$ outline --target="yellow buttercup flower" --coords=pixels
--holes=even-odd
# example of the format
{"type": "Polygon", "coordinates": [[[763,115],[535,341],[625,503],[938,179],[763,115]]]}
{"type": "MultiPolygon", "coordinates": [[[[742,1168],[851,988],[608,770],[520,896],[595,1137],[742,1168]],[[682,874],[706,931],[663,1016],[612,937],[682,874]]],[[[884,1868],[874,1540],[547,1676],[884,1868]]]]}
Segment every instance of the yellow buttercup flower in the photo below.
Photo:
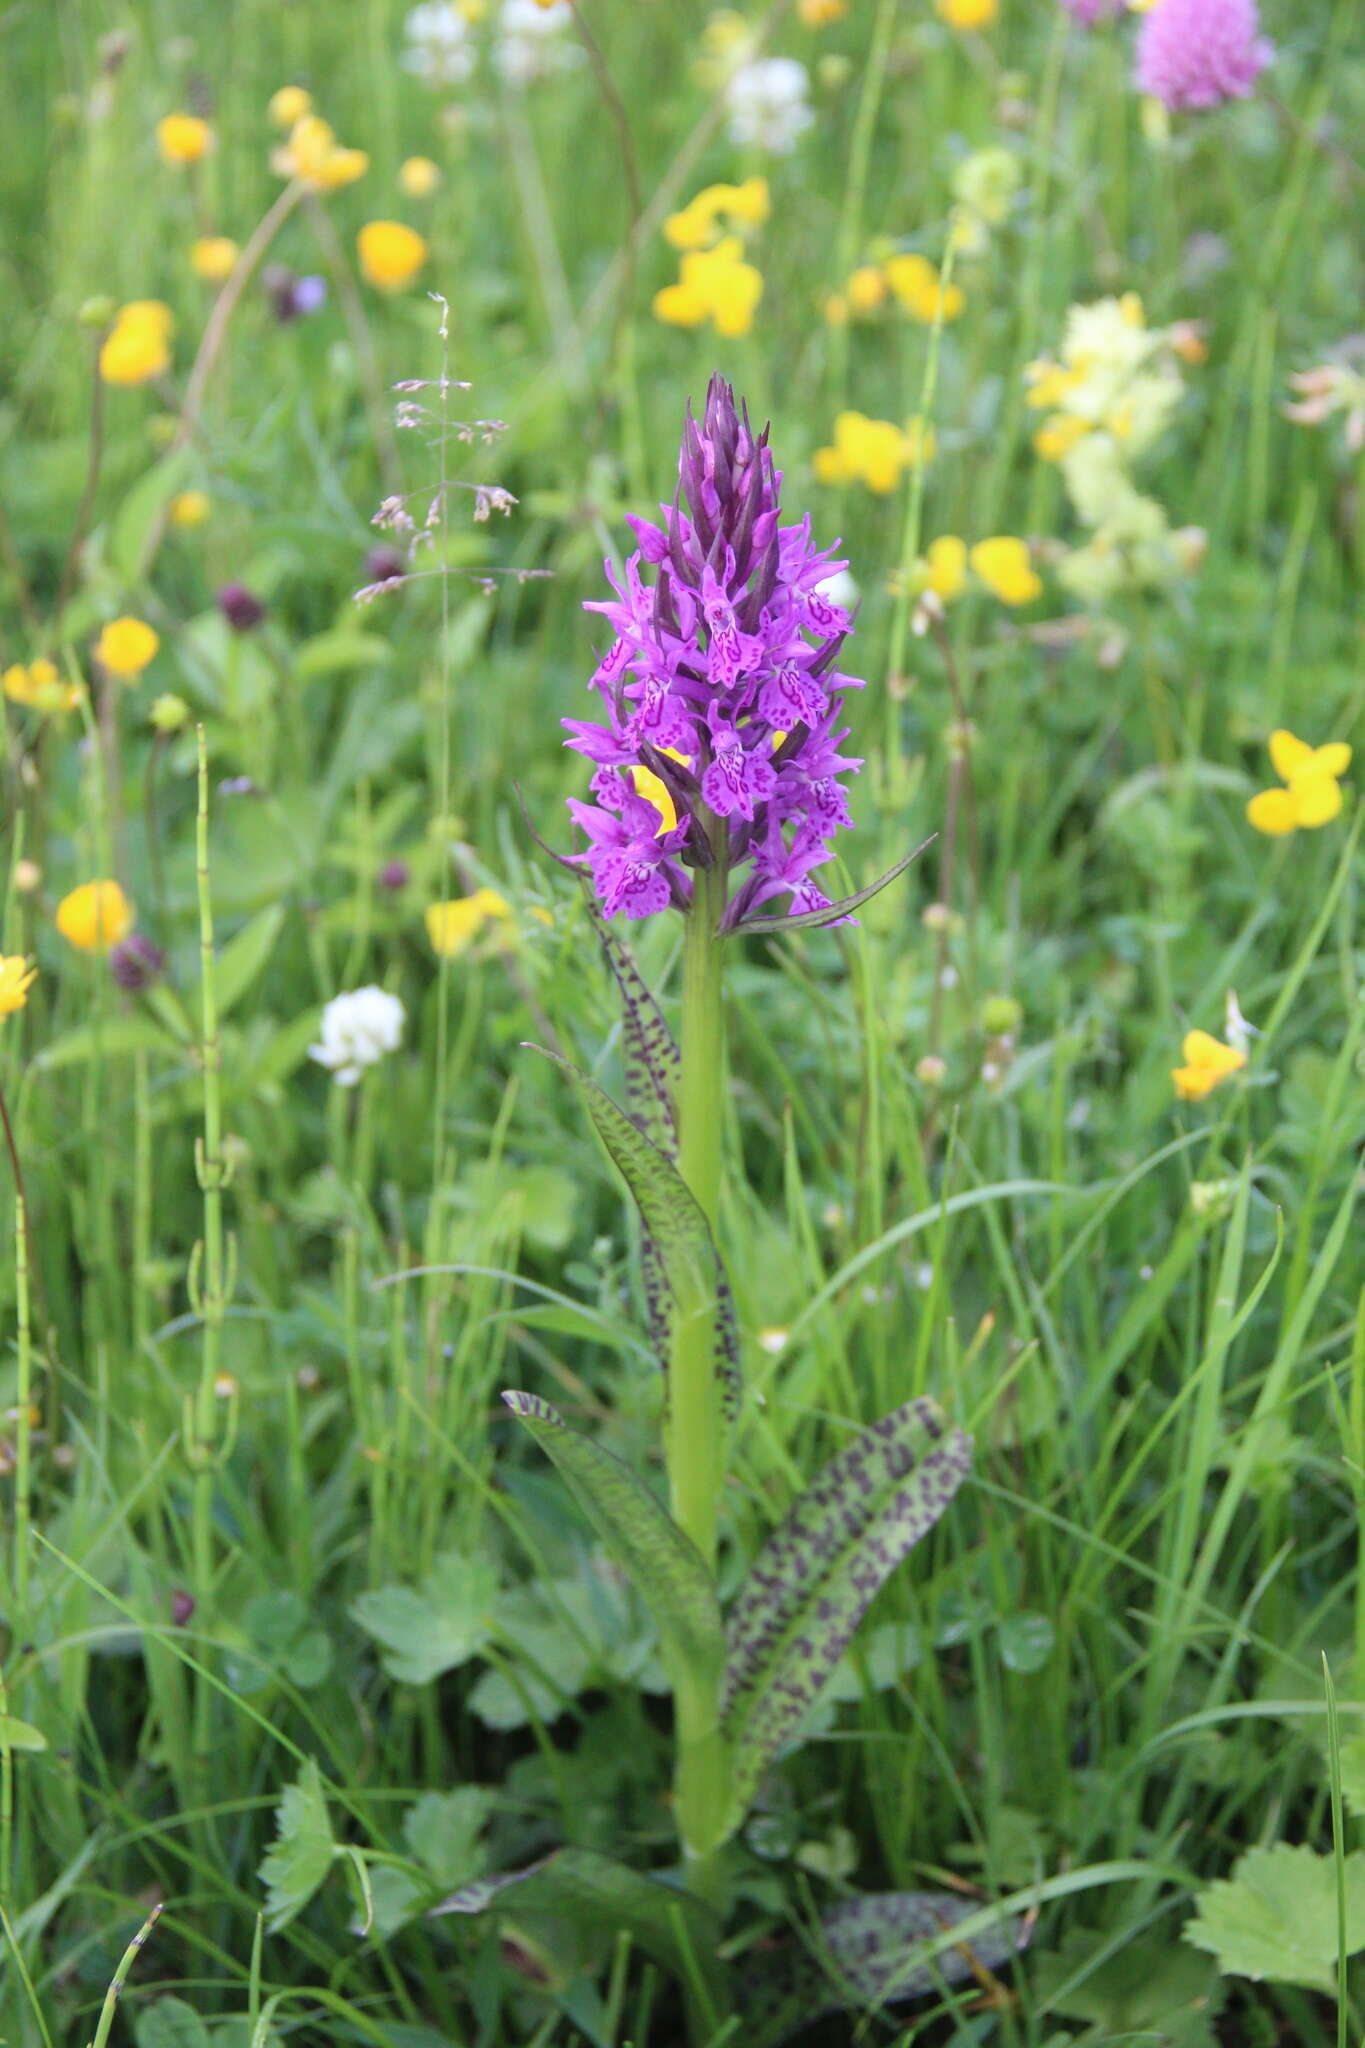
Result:
{"type": "Polygon", "coordinates": [[[170,341],[174,328],[173,315],[162,301],[144,300],[129,303],[119,309],[100,350],[99,367],[101,377],[108,383],[128,387],[143,383],[165,372],[171,363],[170,341]]]}
{"type": "Polygon", "coordinates": [[[995,535],[977,543],[970,551],[970,565],[975,574],[1003,602],[1010,605],[1023,605],[1031,602],[1042,593],[1042,582],[1032,567],[1026,543],[1021,539],[995,535]]]}
{"type": "Polygon", "coordinates": [[[689,250],[681,259],[679,282],[658,292],[653,301],[654,315],[669,324],[694,328],[710,317],[718,333],[731,338],[749,333],[764,288],[761,273],[743,259],[740,239],[727,237],[710,250],[689,250]]]}
{"type": "Polygon", "coordinates": [[[411,282],[426,260],[428,251],[425,239],[414,230],[401,223],[390,221],[371,221],[361,228],[357,237],[357,246],[362,273],[371,286],[387,292],[396,292],[406,287],[411,282]]]}
{"type": "Polygon", "coordinates": [[[269,118],[277,126],[283,129],[290,129],[310,111],[312,103],[311,94],[305,89],[296,85],[287,85],[277,90],[272,96],[268,105],[269,118]]]}
{"type": "Polygon", "coordinates": [[[206,281],[220,282],[230,274],[236,262],[239,252],[237,243],[229,237],[223,236],[200,237],[192,244],[190,254],[191,264],[197,276],[206,281]]]}
{"type": "Polygon", "coordinates": [[[1247,805],[1247,818],[1254,828],[1270,836],[1284,836],[1300,828],[1314,829],[1336,818],[1344,806],[1339,782],[1351,766],[1352,750],[1348,744],[1336,741],[1314,749],[1283,728],[1273,732],[1268,745],[1273,765],[1287,787],[1259,792],[1247,805]]]}
{"type": "Polygon", "coordinates": [[[331,125],[314,114],[306,113],[291,126],[287,142],[271,156],[272,167],[281,175],[299,180],[317,191],[332,191],[359,178],[368,169],[369,159],[365,152],[338,146],[331,125]]]}
{"type": "Polygon", "coordinates": [[[398,179],[401,190],[410,197],[419,198],[429,197],[438,187],[441,181],[440,167],[430,158],[421,155],[408,158],[399,168],[398,179]]]}
{"type": "Polygon", "coordinates": [[[0,956],[0,1018],[13,1014],[25,1006],[29,989],[36,978],[37,972],[22,956],[0,956]]]}
{"type": "Polygon", "coordinates": [[[45,715],[65,714],[77,708],[85,697],[83,684],[63,682],[56,667],[50,660],[40,657],[27,666],[16,664],[5,670],[0,679],[0,687],[9,700],[45,715]]]}
{"type": "Polygon", "coordinates": [[[430,942],[438,956],[452,959],[462,953],[490,921],[510,919],[510,908],[499,892],[484,886],[466,897],[429,905],[423,916],[430,942]]]}
{"type": "Polygon", "coordinates": [[[103,952],[126,936],[135,921],[133,907],[116,880],[97,880],[80,885],[63,899],[57,908],[55,921],[60,934],[80,951],[103,952]]]}
{"type": "Polygon", "coordinates": [[[156,132],[158,146],[164,161],[173,164],[189,164],[201,160],[214,147],[215,137],[209,122],[193,115],[177,112],[166,116],[157,123],[156,132]]]}
{"type": "Polygon", "coordinates": [[[945,323],[958,319],[965,306],[965,296],[956,284],[943,285],[938,270],[927,258],[914,252],[890,257],[882,267],[885,280],[906,312],[919,323],[929,325],[939,318],[945,323]]]}
{"type": "Polygon", "coordinates": [[[934,450],[933,430],[923,430],[920,421],[913,419],[903,428],[890,421],[878,421],[850,409],[836,416],[832,444],[816,450],[813,460],[814,472],[820,482],[838,484],[860,482],[877,494],[887,494],[895,488],[904,469],[931,460],[934,450]]]}
{"type": "Polygon", "coordinates": [[[935,0],[937,14],[951,27],[960,30],[977,30],[990,27],[997,21],[999,12],[998,0],[935,0]]]}
{"type": "Polygon", "coordinates": [[[94,647],[95,657],[108,674],[128,683],[135,683],[155,656],[160,644],[159,636],[151,626],[131,616],[123,616],[105,625],[94,647]]]}
{"type": "Polygon", "coordinates": [[[816,28],[824,27],[842,18],[848,12],[848,0],[798,0],[798,11],[800,19],[805,26],[816,28]]]}
{"type": "Polygon", "coordinates": [[[1171,1070],[1178,1098],[1187,1101],[1201,1100],[1223,1081],[1246,1065],[1246,1052],[1221,1042],[1205,1031],[1195,1030],[1186,1035],[1182,1048],[1184,1064],[1171,1070]]]}
{"type": "Polygon", "coordinates": [[[173,496],[168,503],[168,517],[172,525],[186,529],[192,529],[205,524],[211,515],[211,501],[207,493],[199,489],[188,489],[173,496]]]}
{"type": "Polygon", "coordinates": [[[959,536],[945,535],[933,541],[927,551],[924,586],[945,603],[949,603],[961,594],[967,583],[967,550],[965,542],[959,536]]]}
{"type": "Polygon", "coordinates": [[[846,282],[845,293],[849,310],[854,313],[870,312],[881,306],[887,297],[888,281],[884,270],[874,265],[864,265],[855,270],[846,282]]]}

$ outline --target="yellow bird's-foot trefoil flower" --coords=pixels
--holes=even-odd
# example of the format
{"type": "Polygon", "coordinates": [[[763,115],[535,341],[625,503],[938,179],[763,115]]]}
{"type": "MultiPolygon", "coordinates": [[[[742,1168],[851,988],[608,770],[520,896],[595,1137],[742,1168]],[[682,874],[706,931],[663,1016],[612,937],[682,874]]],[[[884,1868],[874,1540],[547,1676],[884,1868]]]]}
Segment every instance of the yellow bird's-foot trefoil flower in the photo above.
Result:
{"type": "Polygon", "coordinates": [[[458,958],[491,921],[510,919],[511,911],[504,897],[494,889],[483,887],[466,897],[428,905],[423,916],[430,942],[435,952],[443,958],[458,958]]]}
{"type": "Polygon", "coordinates": [[[1246,1051],[1219,1041],[1208,1032],[1196,1030],[1187,1034],[1182,1045],[1184,1064],[1171,1070],[1178,1099],[1186,1101],[1200,1101],[1222,1082],[1246,1065],[1246,1051]]]}
{"type": "Polygon", "coordinates": [[[0,956],[0,1018],[8,1016],[23,1008],[27,1001],[28,991],[37,975],[37,968],[30,965],[23,956],[0,956]]]}
{"type": "Polygon", "coordinates": [[[750,333],[763,291],[763,278],[758,269],[744,260],[740,238],[728,235],[712,249],[690,249],[682,257],[678,282],[659,291],[652,302],[655,316],[667,324],[694,328],[709,318],[721,336],[736,337],[750,333]]]}
{"type": "Polygon", "coordinates": [[[1329,823],[1340,814],[1344,804],[1339,782],[1351,766],[1352,748],[1344,742],[1332,742],[1314,749],[1285,729],[1278,729],[1270,736],[1269,747],[1272,763],[1286,787],[1259,792],[1247,805],[1247,819],[1255,829],[1269,836],[1285,836],[1300,828],[1313,829],[1329,823]]]}

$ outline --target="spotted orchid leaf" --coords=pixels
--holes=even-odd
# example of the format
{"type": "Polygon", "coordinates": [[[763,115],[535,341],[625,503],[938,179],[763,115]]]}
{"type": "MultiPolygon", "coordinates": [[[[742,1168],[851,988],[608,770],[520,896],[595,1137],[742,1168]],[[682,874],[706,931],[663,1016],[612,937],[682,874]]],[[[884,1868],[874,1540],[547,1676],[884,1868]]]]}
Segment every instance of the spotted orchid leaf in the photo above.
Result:
{"type": "Polygon", "coordinates": [[[637,1205],[650,1249],[641,1260],[650,1330],[664,1360],[671,1355],[676,1331],[684,1319],[704,1313],[715,1318],[718,1369],[725,1388],[727,1412],[736,1407],[738,1342],[733,1298],[707,1219],[673,1163],[599,1085],[554,1052],[536,1046],[571,1078],[605,1147],[624,1178],[637,1205]]]}
{"type": "Polygon", "coordinates": [[[544,1916],[561,1928],[572,1927],[591,1941],[628,1931],[637,1948],[677,1978],[706,1981],[714,1970],[720,1927],[714,1912],[694,1894],[639,1873],[597,1852],[566,1847],[525,1868],[465,1885],[430,1910],[429,1918],[450,1914],[473,1915],[493,1912],[517,1919],[544,1916]]]}
{"type": "Polygon", "coordinates": [[[799,931],[827,926],[848,916],[877,895],[902,874],[932,843],[934,834],[896,863],[871,884],[849,896],[816,909],[801,913],[743,916],[730,926],[722,926],[722,931],[728,936],[799,931]]]}
{"type": "Polygon", "coordinates": [[[528,1392],[505,1391],[503,1401],[557,1466],[578,1504],[598,1534],[612,1559],[631,1579],[659,1627],[666,1658],[676,1667],[719,1673],[724,1657],[723,1625],[714,1585],[698,1550],[649,1489],[624,1462],[569,1426],[554,1407],[528,1392]]]}
{"type": "Polygon", "coordinates": [[[644,981],[630,948],[600,912],[590,892],[584,891],[600,944],[621,998],[626,1109],[634,1122],[671,1159],[676,1159],[676,1095],[680,1064],[678,1048],[659,1003],[644,981]]]}
{"type": "Polygon", "coordinates": [[[1017,1917],[953,1943],[950,1931],[982,1911],[977,1901],[946,1892],[867,1894],[842,1901],[821,1918],[814,1954],[786,1945],[749,1966],[741,1987],[749,2048],[773,2048],[818,2015],[842,2009],[882,2007],[926,1996],[938,1989],[1005,1966],[1023,1945],[1027,1929],[1017,1917]]]}
{"type": "Polygon", "coordinates": [[[729,1613],[721,1724],[734,1752],[732,1825],[737,1825],[767,1764],[792,1736],[833,1672],[877,1590],[946,1508],[970,1468],[972,1439],[946,1423],[935,1403],[917,1398],[857,1434],[796,1500],[749,1570],[729,1613]]]}

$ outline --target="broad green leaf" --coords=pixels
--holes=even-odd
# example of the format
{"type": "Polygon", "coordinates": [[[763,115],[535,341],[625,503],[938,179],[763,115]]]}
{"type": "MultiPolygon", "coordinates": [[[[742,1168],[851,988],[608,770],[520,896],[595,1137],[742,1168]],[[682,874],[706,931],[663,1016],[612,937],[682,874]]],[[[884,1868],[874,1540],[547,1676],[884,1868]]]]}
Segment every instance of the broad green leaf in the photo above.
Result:
{"type": "Polygon", "coordinates": [[[1055,1644],[1055,1629],[1048,1616],[1034,1612],[1020,1612],[1001,1622],[998,1632],[998,1642],[1001,1660],[1009,1670],[1019,1673],[1033,1673],[1042,1669],[1050,1657],[1055,1644]]]}
{"type": "Polygon", "coordinates": [[[436,1884],[452,1888],[472,1881],[482,1874],[484,1852],[480,1838],[495,1808],[497,1794],[489,1787],[468,1784],[444,1793],[427,1792],[408,1810],[403,1823],[403,1836],[416,1859],[430,1872],[436,1884]]]}
{"type": "Polygon", "coordinates": [[[210,2035],[204,2021],[196,2010],[184,2001],[172,1995],[157,1999],[143,2010],[137,2012],[133,2022],[133,2032],[136,2048],[209,2048],[210,2035]]]}
{"type": "Polygon", "coordinates": [[[1130,1941],[1115,1954],[1109,1937],[1078,1929],[1066,1940],[1060,1953],[1037,1959],[1037,1982],[1049,2009],[1064,2017],[1092,2023],[1105,2041],[1142,2040],[1170,2048],[1215,2048],[1214,2022],[1224,1993],[1211,1960],[1172,1943],[1165,1931],[1130,1941]]]}
{"type": "Polygon", "coordinates": [[[705,1975],[713,1966],[720,1926],[712,1910],[694,1895],[659,1880],[642,1875],[596,1852],[569,1848],[558,1851],[527,1868],[464,1886],[432,1909],[432,1915],[495,1912],[514,1918],[544,1916],[608,1938],[627,1931],[638,1948],[675,1977],[687,1977],[689,1954],[695,1968],[705,1975]]]}
{"type": "Polygon", "coordinates": [[[723,1691],[724,1731],[735,1746],[733,1825],[741,1818],[764,1768],[795,1732],[842,1656],[874,1594],[946,1508],[971,1466],[972,1439],[946,1423],[934,1402],[915,1399],[857,1434],[795,1502],[767,1542],[738,1591],[727,1625],[728,1656],[723,1691]]]}
{"type": "Polygon", "coordinates": [[[143,553],[154,526],[171,497],[184,486],[197,459],[194,449],[183,445],[159,461],[131,487],[113,518],[109,538],[108,559],[126,585],[139,582],[143,571],[143,553]]]}
{"type": "Polygon", "coordinates": [[[798,2032],[819,2014],[852,2007],[878,2007],[926,1996],[945,1983],[961,1983],[974,1975],[974,1963],[996,1972],[1010,1961],[1020,1944],[1021,1924],[1015,1919],[959,1948],[945,1948],[930,1960],[918,1961],[916,1952],[980,1909],[977,1902],[950,1892],[868,1894],[845,1900],[821,1917],[819,1956],[791,1943],[750,1963],[741,1974],[741,1998],[746,2048],[768,2048],[798,2032]]]}
{"type": "Polygon", "coordinates": [[[666,1656],[678,1667],[719,1671],[724,1655],[724,1634],[714,1584],[696,1547],[626,1463],[568,1427],[553,1406],[526,1392],[506,1391],[501,1398],[558,1467],[574,1497],[615,1562],[630,1577],[658,1625],[666,1656]]]}
{"type": "Polygon", "coordinates": [[[358,1595],[350,1610],[354,1620],[384,1647],[383,1665],[391,1678],[419,1685],[466,1662],[488,1643],[498,1588],[496,1571],[486,1559],[446,1554],[416,1589],[394,1586],[358,1595]]]}
{"type": "Polygon", "coordinates": [[[219,1017],[224,1017],[241,998],[264,968],[274,947],[285,918],[285,905],[276,903],[266,907],[225,945],[215,960],[213,985],[219,1017]]]}
{"type": "Polygon", "coordinates": [[[276,1932],[294,1918],[325,1880],[337,1852],[316,1760],[309,1758],[296,1784],[286,1789],[277,1812],[277,1841],[261,1863],[259,1874],[267,1889],[267,1923],[276,1932]]]}
{"type": "Polygon", "coordinates": [[[393,644],[382,636],[340,627],[304,642],[293,658],[293,680],[302,683],[318,677],[366,667],[388,666],[393,660],[393,644]]]}
{"type": "Polygon", "coordinates": [[[182,1062],[185,1047],[148,1017],[134,1013],[104,1018],[100,1025],[81,1024],[62,1034],[35,1055],[32,1062],[35,1067],[47,1071],[99,1058],[113,1058],[144,1050],[161,1052],[182,1062]]]}
{"type": "Polygon", "coordinates": [[[42,1752],[48,1748],[47,1738],[41,1730],[27,1722],[8,1715],[0,1715],[0,1751],[17,1751],[42,1752]]]}
{"type": "Polygon", "coordinates": [[[536,1046],[560,1067],[574,1084],[605,1147],[624,1178],[639,1209],[647,1239],[643,1263],[646,1303],[652,1333],[666,1357],[671,1354],[673,1333],[683,1319],[703,1313],[715,1313],[720,1370],[726,1382],[728,1403],[733,1407],[737,1386],[734,1364],[738,1350],[732,1295],[706,1217],[670,1159],[599,1085],[556,1054],[536,1046]]]}
{"type": "MultiPolygon", "coordinates": [[[[1281,1842],[1270,1848],[1251,1850],[1236,1862],[1231,1879],[1214,1881],[1199,1897],[1195,1917],[1184,1926],[1185,1940],[1214,1954],[1223,1973],[1307,1986],[1329,1994],[1335,1989],[1337,1942],[1337,1892],[1333,1857],[1281,1842]]],[[[1346,1858],[1346,1950],[1350,1955],[1365,1947],[1365,1851],[1357,1850],[1346,1858]]]]}

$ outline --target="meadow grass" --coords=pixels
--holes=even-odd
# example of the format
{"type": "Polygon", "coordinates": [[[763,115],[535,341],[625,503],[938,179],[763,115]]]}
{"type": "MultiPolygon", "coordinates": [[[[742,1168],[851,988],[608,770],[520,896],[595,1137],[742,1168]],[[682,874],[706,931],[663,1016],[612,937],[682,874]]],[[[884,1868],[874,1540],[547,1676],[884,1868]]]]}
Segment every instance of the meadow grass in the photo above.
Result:
{"type": "MultiPolygon", "coordinates": [[[[1324,2042],[1363,2038],[1363,1994],[1226,1975],[1180,1937],[1196,1895],[1257,1845],[1359,1846],[1365,1658],[1365,1272],[1357,1201],[1365,1120],[1358,802],[1325,828],[1271,841],[1245,820],[1276,726],[1318,744],[1359,733],[1360,454],[1283,416],[1289,373],[1323,361],[1359,316],[1360,16],[1349,0],[1265,7],[1274,90],[1154,135],[1129,84],[1131,23],[1083,33],[1047,0],[1008,0],[988,33],[955,33],[922,0],[862,0],[822,31],[775,7],[770,44],[812,67],[817,121],[788,157],[738,147],[697,67],[706,10],[651,0],[581,0],[597,56],[526,86],[432,86],[402,69],[404,7],[19,0],[0,20],[2,667],[51,652],[94,698],[64,722],[6,705],[4,954],[37,957],[28,1005],[0,1025],[0,1077],[25,1180],[27,1231],[0,1202],[0,1399],[7,1535],[0,1800],[4,2040],[235,2047],[276,2039],[665,2048],[680,2036],[673,1994],[630,1945],[420,1914],[433,1896],[571,1841],[655,1870],[672,1864],[666,1696],[647,1620],[496,1401],[503,1385],[534,1386],[637,1465],[654,1459],[662,1385],[643,1332],[636,1224],[547,1044],[620,1092],[617,1003],[578,884],[548,859],[586,778],[558,723],[586,712],[601,561],[671,488],[680,414],[718,367],[772,426],[789,513],[808,511],[860,583],[853,749],[864,757],[838,885],[856,890],[932,833],[933,845],[848,928],[746,939],[733,962],[720,1238],[738,1304],[745,1388],[722,1521],[729,1578],[849,1427],[930,1392],[978,1439],[972,1482],[905,1570],[744,1833],[735,1954],[814,1921],[837,1892],[946,1885],[1032,1915],[1030,1948],[1004,1973],[868,2024],[900,2042],[1324,2042]],[[1058,347],[1068,306],[1132,290],[1153,326],[1199,320],[1207,353],[1138,480],[1205,548],[1197,573],[1084,610],[1054,575],[1077,530],[1057,468],[1034,455],[1024,368],[1058,347]],[[267,258],[329,279],[324,310],[282,326],[252,279],[189,416],[185,382],[216,298],[187,261],[196,232],[249,236],[279,193],[266,102],[293,81],[371,162],[364,180],[297,204],[267,258]],[[677,263],[660,223],[704,184],[762,174],[773,210],[748,250],[766,284],[751,334],[676,329],[650,314],[677,263]],[[961,318],[828,323],[823,303],[883,242],[944,259],[955,166],[989,145],[1017,160],[1018,194],[982,253],[953,258],[961,318]],[[97,297],[166,300],[178,326],[166,383],[99,393],[102,447],[74,591],[51,622],[90,458],[97,297]],[[914,564],[942,535],[1027,535],[1047,587],[1026,609],[971,591],[916,633],[914,564]],[[412,581],[357,608],[380,499],[445,476],[506,487],[519,504],[483,523],[452,489],[412,581]],[[168,966],[137,996],[54,929],[57,900],[103,874],[119,876],[168,966]],[[884,421],[931,416],[938,449],[888,495],[816,482],[812,462],[847,407],[884,421]],[[323,1002],[370,981],[402,996],[405,1043],[350,1093],[308,1059],[323,1002]],[[459,410],[507,425],[493,442],[394,430],[392,384],[442,375],[440,316],[424,287],[445,295],[459,410]],[[1200,1103],[1176,1104],[1170,1075],[1190,1026],[1222,1034],[1228,990],[1257,1029],[1245,1071],[1200,1103]],[[354,231],[372,217],[408,220],[430,243],[413,288],[381,296],[356,276],[354,231]],[[151,620],[162,648],[136,690],[95,681],[88,644],[120,612],[151,620]],[[483,886],[508,909],[442,964],[422,912],[483,886]],[[192,174],[158,161],[154,123],[177,106],[209,114],[219,146],[192,174]],[[312,1859],[260,1878],[288,1788],[312,1813],[312,1859]],[[236,634],[213,602],[232,583],[269,605],[258,630],[236,634]],[[161,531],[172,490],[211,496],[204,527],[161,531]],[[444,174],[428,200],[398,191],[399,163],[420,152],[444,174]],[[154,733],[150,704],[172,691],[191,709],[184,730],[154,733]]],[[[648,984],[677,993],[678,932],[658,918],[630,931],[648,984]]]]}

